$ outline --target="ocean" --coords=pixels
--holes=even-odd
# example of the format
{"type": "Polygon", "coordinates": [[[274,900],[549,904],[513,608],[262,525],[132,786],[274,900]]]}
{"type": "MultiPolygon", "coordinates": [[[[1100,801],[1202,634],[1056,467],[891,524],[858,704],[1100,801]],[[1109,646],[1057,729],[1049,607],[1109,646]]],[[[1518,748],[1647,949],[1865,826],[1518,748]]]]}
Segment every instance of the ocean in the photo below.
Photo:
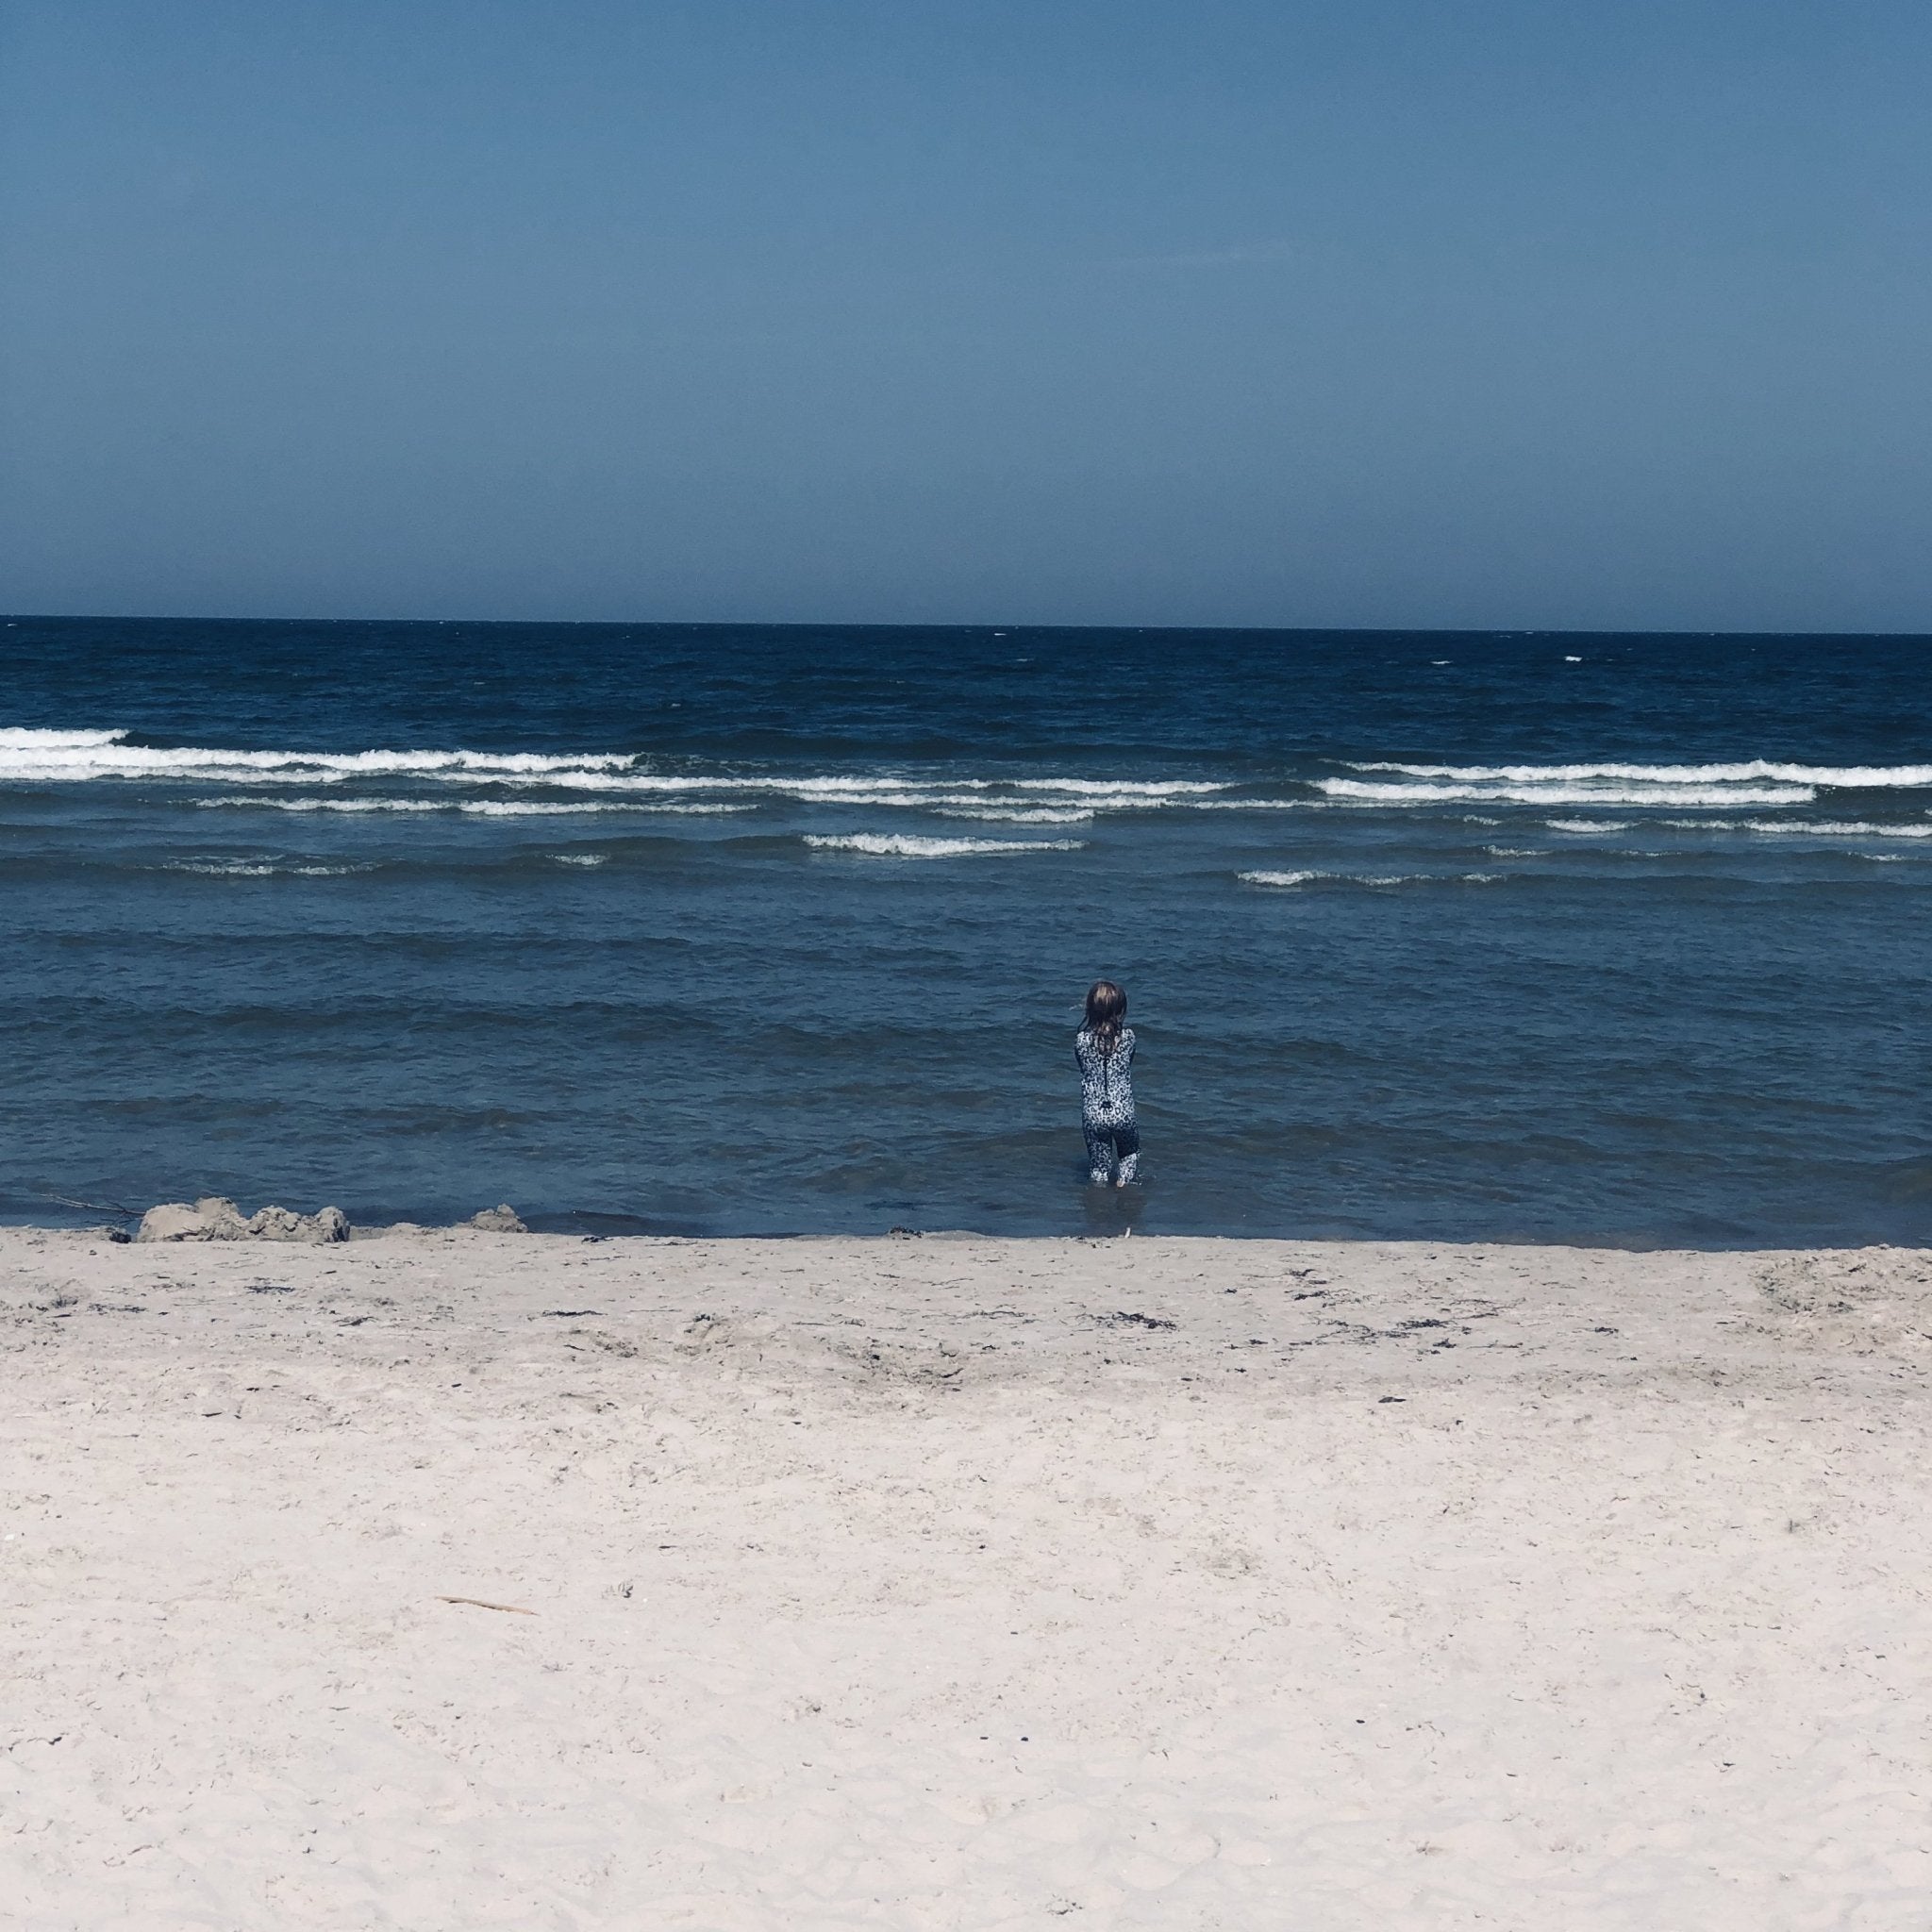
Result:
{"type": "Polygon", "coordinates": [[[535,1226],[602,1232],[1183,1233],[1721,1245],[1932,1241],[1932,1123],[1925,1044],[1932,939],[1932,650],[1923,639],[112,621],[17,618],[0,627],[0,1219],[58,1224],[208,1192],[384,1220],[450,1221],[507,1200],[535,1226]],[[1103,973],[1124,983],[1137,1033],[1144,1183],[1117,1193],[1086,1187],[1071,1043],[1086,985],[1103,973]]]}

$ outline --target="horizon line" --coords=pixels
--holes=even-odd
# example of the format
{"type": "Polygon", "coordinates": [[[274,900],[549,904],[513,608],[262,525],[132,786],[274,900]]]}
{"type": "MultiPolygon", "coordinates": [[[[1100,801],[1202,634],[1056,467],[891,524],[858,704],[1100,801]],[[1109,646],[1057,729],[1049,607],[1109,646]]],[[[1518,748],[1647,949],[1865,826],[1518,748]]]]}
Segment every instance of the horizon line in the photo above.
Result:
{"type": "Polygon", "coordinates": [[[810,619],[518,618],[481,617],[315,616],[146,612],[0,612],[0,625],[69,623],[445,626],[457,625],[516,628],[573,627],[632,630],[960,631],[1002,635],[1020,633],[1194,633],[1271,636],[1407,636],[1506,641],[1537,638],[1767,639],[1779,638],[1932,640],[1932,629],[1756,628],[1541,626],[1167,623],[1149,624],[1003,621],[912,621],[810,619]]]}

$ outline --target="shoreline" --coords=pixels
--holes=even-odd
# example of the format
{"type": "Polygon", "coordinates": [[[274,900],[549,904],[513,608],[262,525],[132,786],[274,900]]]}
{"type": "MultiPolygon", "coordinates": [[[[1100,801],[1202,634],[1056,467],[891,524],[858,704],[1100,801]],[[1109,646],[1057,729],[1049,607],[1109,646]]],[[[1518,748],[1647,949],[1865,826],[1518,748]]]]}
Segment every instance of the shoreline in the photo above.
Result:
{"type": "Polygon", "coordinates": [[[372,1925],[1121,1927],[1646,1927],[1919,1926],[1932,1874],[1922,1828],[1932,1767],[1920,1701],[1932,1624],[1923,1471],[1932,1459],[1932,1254],[1905,1249],[1725,1253],[1186,1238],[605,1239],[446,1230],[345,1242],[157,1244],[0,1229],[7,1739],[0,1770],[20,1831],[0,1840],[0,1881],[27,1926],[372,1925]]]}
{"type": "MultiPolygon", "coordinates": [[[[594,1223],[639,1218],[587,1210],[576,1216],[537,1213],[515,1233],[526,1239],[572,1244],[665,1245],[732,1248],[767,1244],[849,1244],[859,1248],[889,1241],[983,1242],[991,1245],[1103,1245],[1130,1238],[1151,1245],[1187,1243],[1361,1252],[1490,1252],[1746,1258],[1795,1255],[1932,1254],[1932,1244],[1869,1235],[1814,1239],[1693,1240],[1639,1234],[1574,1235],[1555,1240],[1538,1234],[1447,1235],[1145,1231],[1132,1219],[1108,1228],[1013,1233],[961,1226],[915,1227],[898,1224],[859,1232],[806,1228],[729,1232],[656,1228],[596,1232],[594,1223]]],[[[90,1239],[114,1245],[133,1244],[144,1210],[129,1210],[121,1219],[74,1223],[0,1219],[0,1242],[13,1237],[90,1239]]],[[[415,1221],[358,1222],[345,1215],[348,1244],[504,1231],[472,1218],[445,1222],[415,1221]]],[[[315,1244],[301,1236],[255,1235],[241,1239],[171,1238],[149,1245],[189,1249],[236,1247],[256,1251],[315,1244]]],[[[261,1212],[299,1212],[265,1207],[261,1212]]]]}

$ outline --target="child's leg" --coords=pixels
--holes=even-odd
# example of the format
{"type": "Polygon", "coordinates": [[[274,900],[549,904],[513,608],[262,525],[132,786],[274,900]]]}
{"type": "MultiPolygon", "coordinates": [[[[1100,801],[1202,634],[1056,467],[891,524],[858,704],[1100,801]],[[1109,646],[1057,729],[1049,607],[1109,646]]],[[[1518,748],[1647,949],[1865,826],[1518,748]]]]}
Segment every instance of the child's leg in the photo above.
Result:
{"type": "Polygon", "coordinates": [[[1106,1186],[1112,1177],[1114,1148],[1113,1135],[1107,1129],[1083,1121],[1083,1131],[1088,1153],[1091,1184],[1106,1186]]]}
{"type": "Polygon", "coordinates": [[[1140,1146],[1137,1125],[1129,1124],[1115,1131],[1113,1138],[1119,1158],[1116,1184],[1123,1187],[1137,1180],[1140,1146]]]}

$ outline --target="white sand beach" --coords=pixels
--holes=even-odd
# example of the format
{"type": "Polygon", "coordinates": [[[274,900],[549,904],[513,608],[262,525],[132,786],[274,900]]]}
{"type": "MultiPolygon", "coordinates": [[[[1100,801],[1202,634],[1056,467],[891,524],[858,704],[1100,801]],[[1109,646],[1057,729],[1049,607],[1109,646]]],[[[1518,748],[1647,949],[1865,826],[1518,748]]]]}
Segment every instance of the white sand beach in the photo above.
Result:
{"type": "Polygon", "coordinates": [[[0,1898],[21,1932],[172,1932],[174,1928],[1922,1928],[1932,1922],[1931,1257],[1916,1252],[1729,1255],[1191,1241],[589,1241],[462,1230],[320,1245],[117,1246],[83,1234],[0,1233],[4,1335],[0,1898]]]}

